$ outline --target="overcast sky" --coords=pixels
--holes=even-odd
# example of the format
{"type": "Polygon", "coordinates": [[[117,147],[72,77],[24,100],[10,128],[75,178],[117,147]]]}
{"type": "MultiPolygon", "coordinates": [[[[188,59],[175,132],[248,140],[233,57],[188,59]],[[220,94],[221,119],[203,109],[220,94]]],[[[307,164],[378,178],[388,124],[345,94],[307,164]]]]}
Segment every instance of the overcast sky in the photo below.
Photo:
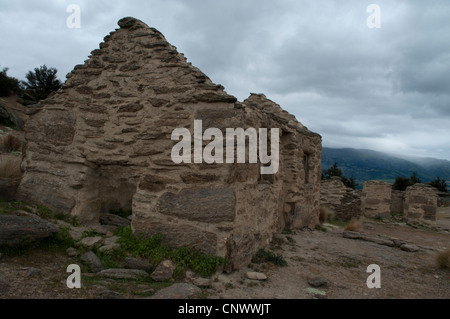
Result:
{"type": "Polygon", "coordinates": [[[263,93],[291,113],[311,130],[323,135],[323,146],[365,148],[399,154],[450,159],[450,0],[394,0],[279,0],[148,0],[142,1],[64,0],[42,1],[0,0],[0,66],[9,68],[8,75],[23,79],[27,71],[43,64],[57,68],[60,79],[65,80],[65,76],[75,65],[83,62],[109,32],[117,28],[117,21],[124,16],[133,16],[162,32],[166,39],[215,82],[224,86],[227,92],[242,101],[251,93],[263,93]],[[78,4],[81,10],[81,28],[68,29],[66,21],[70,14],[65,11],[70,4],[78,4]],[[381,10],[380,14],[381,28],[369,28],[367,6],[377,4],[381,10]]]}

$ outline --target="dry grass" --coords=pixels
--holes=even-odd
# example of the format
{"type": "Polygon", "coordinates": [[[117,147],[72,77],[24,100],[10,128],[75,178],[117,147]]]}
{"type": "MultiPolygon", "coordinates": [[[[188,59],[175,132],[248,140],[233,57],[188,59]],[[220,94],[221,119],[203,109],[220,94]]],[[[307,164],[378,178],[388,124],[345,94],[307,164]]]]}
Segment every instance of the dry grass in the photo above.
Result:
{"type": "Polygon", "coordinates": [[[22,141],[18,138],[13,135],[8,134],[0,137],[0,149],[2,152],[11,153],[9,152],[21,151],[22,147],[22,141]]]}
{"type": "Polygon", "coordinates": [[[363,224],[360,220],[356,218],[352,218],[346,226],[345,225],[344,231],[352,231],[359,232],[363,231],[363,224]]]}
{"type": "Polygon", "coordinates": [[[334,212],[329,208],[325,206],[320,206],[319,222],[322,224],[326,222],[331,219],[334,216],[334,212]]]}
{"type": "Polygon", "coordinates": [[[444,251],[438,253],[436,257],[436,261],[439,267],[445,269],[450,269],[450,249],[448,249],[444,251]]]}
{"type": "Polygon", "coordinates": [[[20,167],[21,161],[21,156],[9,154],[5,155],[0,155],[0,178],[15,177],[17,177],[21,175],[21,171],[20,167]]]}

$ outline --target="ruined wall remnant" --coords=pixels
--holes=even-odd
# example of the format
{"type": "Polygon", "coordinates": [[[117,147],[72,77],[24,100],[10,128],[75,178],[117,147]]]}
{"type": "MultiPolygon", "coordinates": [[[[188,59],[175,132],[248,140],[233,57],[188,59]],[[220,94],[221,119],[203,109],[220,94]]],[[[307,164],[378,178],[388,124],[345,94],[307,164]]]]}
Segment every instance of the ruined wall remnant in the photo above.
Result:
{"type": "Polygon", "coordinates": [[[436,221],[436,216],[438,197],[437,190],[429,185],[423,184],[416,184],[407,188],[405,194],[405,202],[404,206],[405,210],[405,215],[408,220],[413,219],[421,219],[431,221],[436,221]]]}
{"type": "Polygon", "coordinates": [[[389,219],[391,214],[390,205],[391,205],[391,201],[392,185],[388,183],[380,181],[368,181],[363,184],[362,203],[362,212],[364,216],[372,218],[376,218],[380,217],[384,219],[389,219]]]}
{"type": "Polygon", "coordinates": [[[396,190],[392,190],[391,197],[390,212],[393,213],[404,213],[404,198],[405,192],[403,191],[396,190]]]}
{"type": "Polygon", "coordinates": [[[329,207],[336,213],[336,217],[343,220],[349,220],[354,217],[358,218],[361,214],[361,196],[360,191],[348,187],[347,188],[339,177],[333,177],[330,179],[321,181],[320,192],[320,204],[329,207]]]}
{"type": "Polygon", "coordinates": [[[110,33],[84,64],[76,66],[61,89],[41,103],[39,111],[30,117],[25,129],[27,143],[22,164],[24,175],[18,190],[19,198],[48,206],[53,209],[76,216],[83,223],[98,222],[100,214],[119,208],[132,209],[132,227],[134,232],[150,234],[162,233],[166,243],[176,246],[189,246],[203,252],[229,258],[233,269],[247,264],[254,252],[266,245],[274,233],[285,228],[313,227],[318,221],[320,194],[321,136],[307,129],[292,116],[261,94],[253,94],[245,101],[239,102],[192,65],[156,30],[133,18],[124,18],[118,22],[120,29],[110,33]],[[280,151],[278,172],[273,175],[260,175],[261,164],[253,164],[175,164],[171,158],[171,151],[176,142],[171,140],[171,134],[175,128],[186,128],[193,134],[194,120],[203,120],[203,130],[216,127],[224,132],[226,128],[279,128],[280,151]]]}

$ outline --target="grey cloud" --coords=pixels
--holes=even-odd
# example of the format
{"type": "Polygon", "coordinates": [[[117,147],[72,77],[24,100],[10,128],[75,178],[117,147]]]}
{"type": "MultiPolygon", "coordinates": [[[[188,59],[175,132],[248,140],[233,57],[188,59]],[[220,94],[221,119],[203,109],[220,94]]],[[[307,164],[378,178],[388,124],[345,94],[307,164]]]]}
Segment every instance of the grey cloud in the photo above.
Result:
{"type": "Polygon", "coordinates": [[[450,159],[450,139],[447,134],[450,122],[450,42],[445,40],[450,32],[450,2],[446,0],[425,1],[389,0],[376,0],[381,8],[382,29],[368,29],[366,25],[366,7],[374,1],[339,1],[287,0],[279,2],[259,0],[196,0],[108,1],[104,0],[14,1],[0,0],[0,26],[3,32],[0,44],[0,66],[10,68],[9,74],[23,79],[25,72],[44,63],[57,67],[62,79],[75,65],[83,62],[109,32],[117,28],[117,20],[124,16],[133,16],[160,30],[173,45],[215,82],[224,85],[227,91],[242,100],[252,92],[265,94],[293,114],[310,129],[321,133],[325,146],[373,148],[379,150],[397,150],[407,153],[440,156],[450,159]],[[80,3],[82,29],[69,29],[64,25],[68,14],[64,9],[71,3],[80,3]]]}

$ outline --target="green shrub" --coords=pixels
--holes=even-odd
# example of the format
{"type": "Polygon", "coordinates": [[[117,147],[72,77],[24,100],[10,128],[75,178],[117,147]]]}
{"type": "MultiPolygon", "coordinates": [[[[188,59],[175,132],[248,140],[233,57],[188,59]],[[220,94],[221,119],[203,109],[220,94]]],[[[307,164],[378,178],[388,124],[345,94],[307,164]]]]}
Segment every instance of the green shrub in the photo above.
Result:
{"type": "Polygon", "coordinates": [[[45,239],[38,244],[40,248],[45,250],[60,251],[65,251],[67,248],[75,246],[75,242],[70,233],[70,227],[60,227],[59,231],[51,236],[45,239]]]}
{"type": "Polygon", "coordinates": [[[168,246],[161,243],[163,236],[158,234],[150,237],[147,237],[142,234],[134,235],[129,225],[115,232],[118,237],[119,236],[118,242],[124,251],[129,253],[137,257],[149,258],[153,264],[157,264],[165,259],[170,259],[176,264],[177,276],[181,276],[182,270],[188,268],[197,273],[203,276],[209,276],[214,273],[218,266],[226,264],[227,260],[223,258],[207,255],[190,249],[185,247],[179,248],[171,248],[168,246]]]}
{"type": "Polygon", "coordinates": [[[257,264],[265,262],[269,262],[274,264],[278,266],[287,266],[287,263],[285,259],[280,255],[278,255],[273,252],[262,249],[260,249],[257,253],[252,259],[252,263],[256,263],[257,264]]]}

